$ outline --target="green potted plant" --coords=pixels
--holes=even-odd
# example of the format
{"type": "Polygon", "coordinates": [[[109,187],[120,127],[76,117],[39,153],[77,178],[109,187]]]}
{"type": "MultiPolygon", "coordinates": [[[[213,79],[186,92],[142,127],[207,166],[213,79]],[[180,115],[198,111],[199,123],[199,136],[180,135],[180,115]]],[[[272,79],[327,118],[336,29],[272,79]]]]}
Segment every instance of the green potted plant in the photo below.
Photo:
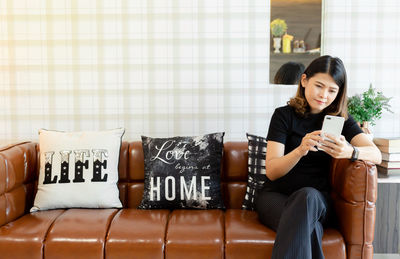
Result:
{"type": "Polygon", "coordinates": [[[376,120],[380,119],[384,110],[394,113],[390,110],[391,104],[390,106],[389,102],[392,98],[385,97],[382,92],[376,91],[376,89],[372,87],[372,84],[370,84],[369,89],[361,94],[358,94],[348,98],[348,111],[360,125],[364,132],[371,135],[371,131],[368,124],[375,125],[376,120]]]}
{"type": "Polygon", "coordinates": [[[274,43],[274,49],[275,47],[274,53],[278,53],[280,52],[279,48],[281,47],[281,39],[282,35],[286,32],[287,29],[287,25],[284,19],[275,18],[270,24],[271,33],[273,37],[274,43]]]}

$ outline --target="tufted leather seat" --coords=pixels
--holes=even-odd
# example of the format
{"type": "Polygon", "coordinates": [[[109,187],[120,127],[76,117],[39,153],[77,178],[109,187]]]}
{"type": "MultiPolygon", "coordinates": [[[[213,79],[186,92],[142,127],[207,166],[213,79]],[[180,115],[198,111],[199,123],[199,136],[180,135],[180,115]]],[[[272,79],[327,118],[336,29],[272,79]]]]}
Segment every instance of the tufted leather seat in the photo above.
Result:
{"type": "MultiPolygon", "coordinates": [[[[222,180],[223,197],[227,210],[136,210],[142,198],[144,177],[144,166],[141,142],[122,142],[119,166],[119,190],[124,209],[74,209],[42,211],[30,214],[29,210],[32,206],[37,184],[39,151],[36,143],[27,142],[17,144],[0,149],[0,258],[86,258],[192,258],[270,258],[275,237],[274,231],[260,224],[256,212],[240,210],[245,193],[247,180],[247,142],[228,142],[224,144],[224,156],[221,174],[222,180]]],[[[374,229],[376,193],[377,189],[376,169],[374,165],[363,161],[333,160],[331,173],[332,193],[338,220],[337,228],[324,229],[323,247],[326,258],[372,258],[373,250],[372,245],[374,229]]]]}

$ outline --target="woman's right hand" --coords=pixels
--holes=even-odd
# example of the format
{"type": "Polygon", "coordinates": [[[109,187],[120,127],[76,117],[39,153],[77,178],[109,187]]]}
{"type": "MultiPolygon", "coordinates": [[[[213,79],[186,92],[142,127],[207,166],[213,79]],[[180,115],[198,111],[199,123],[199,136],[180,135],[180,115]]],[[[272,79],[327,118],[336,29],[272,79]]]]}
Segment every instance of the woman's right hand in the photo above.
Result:
{"type": "Polygon", "coordinates": [[[309,151],[313,151],[314,152],[319,150],[316,147],[320,146],[320,142],[324,139],[321,136],[322,131],[321,130],[317,130],[307,134],[304,136],[301,143],[297,149],[298,149],[301,156],[303,156],[307,155],[309,151]]]}

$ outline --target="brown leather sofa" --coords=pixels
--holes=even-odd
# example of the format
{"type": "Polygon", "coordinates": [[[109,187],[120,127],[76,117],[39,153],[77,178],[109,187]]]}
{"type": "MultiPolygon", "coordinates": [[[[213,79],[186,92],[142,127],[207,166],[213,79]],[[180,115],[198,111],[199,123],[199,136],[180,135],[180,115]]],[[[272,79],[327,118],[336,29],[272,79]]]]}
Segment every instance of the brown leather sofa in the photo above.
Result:
{"type": "MultiPolygon", "coordinates": [[[[259,223],[256,212],[240,210],[247,182],[247,142],[228,142],[224,144],[224,154],[222,174],[222,184],[224,199],[227,210],[136,210],[142,198],[144,173],[143,151],[140,142],[122,142],[119,170],[119,180],[120,198],[123,204],[124,209],[79,209],[53,210],[29,213],[34,198],[38,175],[38,144],[28,142],[10,146],[0,150],[0,258],[52,259],[57,258],[143,258],[227,258],[270,258],[276,233],[259,223]]],[[[375,214],[375,204],[377,192],[377,175],[375,166],[364,161],[334,160],[332,165],[331,178],[333,186],[332,196],[338,216],[338,229],[325,229],[323,240],[323,248],[327,259],[352,258],[372,258],[375,214]]]]}

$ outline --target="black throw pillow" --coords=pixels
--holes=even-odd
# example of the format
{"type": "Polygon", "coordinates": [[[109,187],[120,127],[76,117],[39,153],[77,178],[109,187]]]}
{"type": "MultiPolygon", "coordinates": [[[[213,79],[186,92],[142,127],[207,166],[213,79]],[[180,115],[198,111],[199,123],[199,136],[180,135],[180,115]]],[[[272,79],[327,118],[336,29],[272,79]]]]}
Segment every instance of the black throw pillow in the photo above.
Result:
{"type": "Polygon", "coordinates": [[[258,191],[263,188],[264,183],[267,179],[266,174],[265,164],[266,156],[267,142],[266,138],[254,135],[248,134],[247,132],[248,146],[248,180],[245,197],[242,205],[242,209],[251,210],[255,210],[255,200],[257,196],[258,191]]]}
{"type": "Polygon", "coordinates": [[[204,209],[225,209],[221,195],[221,164],[223,149],[223,141],[224,133],[214,133],[202,136],[191,137],[154,138],[142,136],[142,142],[144,154],[145,171],[144,188],[143,197],[139,209],[176,209],[181,208],[204,209]]]}

